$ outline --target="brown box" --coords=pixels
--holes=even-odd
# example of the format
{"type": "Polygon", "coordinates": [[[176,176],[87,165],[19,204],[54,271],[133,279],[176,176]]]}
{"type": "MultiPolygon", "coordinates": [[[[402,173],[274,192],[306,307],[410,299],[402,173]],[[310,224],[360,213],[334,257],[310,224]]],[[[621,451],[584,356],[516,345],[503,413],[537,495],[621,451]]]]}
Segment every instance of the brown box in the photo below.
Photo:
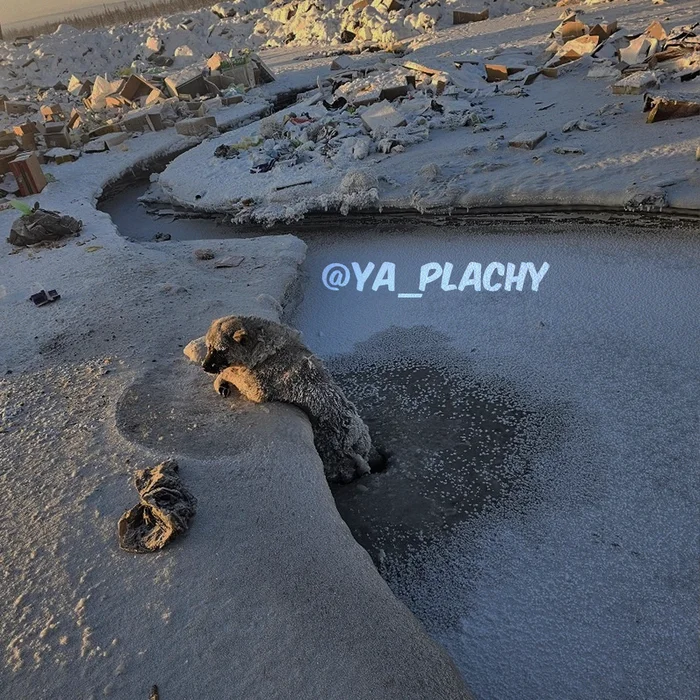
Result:
{"type": "Polygon", "coordinates": [[[486,78],[488,82],[496,82],[503,81],[508,79],[508,69],[505,65],[493,64],[485,64],[486,78]]]}
{"type": "Polygon", "coordinates": [[[32,151],[36,150],[36,134],[38,131],[38,126],[33,122],[29,121],[24,124],[13,127],[14,132],[19,138],[21,144],[24,149],[32,151]]]}
{"type": "Polygon", "coordinates": [[[127,115],[122,119],[121,123],[128,132],[149,131],[150,127],[149,121],[146,113],[141,112],[136,114],[127,115]]]}
{"type": "Polygon", "coordinates": [[[68,129],[73,130],[78,128],[82,125],[84,121],[84,117],[79,110],[74,108],[71,113],[70,117],[67,123],[68,129]]]}
{"type": "Polygon", "coordinates": [[[589,35],[599,37],[601,42],[607,40],[612,34],[616,32],[618,27],[616,21],[613,22],[593,25],[589,29],[589,35]]]}
{"type": "Polygon", "coordinates": [[[70,80],[67,88],[68,92],[76,96],[90,95],[93,87],[93,82],[89,80],[82,80],[73,75],[70,80]]]}
{"type": "Polygon", "coordinates": [[[238,94],[234,95],[228,96],[221,96],[221,102],[223,106],[229,106],[243,102],[243,96],[238,94]]]}
{"type": "Polygon", "coordinates": [[[6,100],[4,104],[5,104],[5,112],[9,115],[19,115],[27,113],[30,109],[30,104],[26,102],[6,100]]]}
{"type": "Polygon", "coordinates": [[[45,122],[59,122],[65,119],[62,107],[58,104],[54,104],[52,105],[44,105],[40,107],[40,112],[45,122]]]}
{"type": "Polygon", "coordinates": [[[71,140],[68,133],[67,124],[63,122],[53,122],[45,124],[44,128],[44,138],[47,148],[61,147],[64,148],[70,148],[71,144],[71,140]]]}
{"type": "Polygon", "coordinates": [[[582,36],[586,33],[586,27],[582,22],[575,20],[571,21],[565,22],[559,26],[555,32],[559,34],[564,43],[572,39],[582,36]]]}
{"type": "Polygon", "coordinates": [[[146,116],[148,123],[150,127],[153,131],[160,131],[166,128],[163,123],[162,110],[158,107],[154,107],[149,109],[146,116]]]}
{"type": "Polygon", "coordinates": [[[40,193],[46,187],[47,182],[35,153],[20,154],[20,156],[10,162],[10,170],[14,175],[18,183],[21,196],[27,196],[40,193]]]}
{"type": "Polygon", "coordinates": [[[119,95],[130,102],[137,102],[142,98],[147,98],[153,90],[157,89],[156,86],[137,75],[131,75],[126,81],[119,92],[119,95]]]}
{"type": "Polygon", "coordinates": [[[482,21],[489,19],[489,9],[487,8],[480,12],[474,12],[458,10],[453,11],[453,25],[482,21]]]}
{"type": "Polygon", "coordinates": [[[114,123],[116,124],[106,124],[102,126],[96,128],[88,133],[88,138],[91,140],[95,138],[101,137],[111,133],[116,133],[122,131],[121,125],[114,123]]]}
{"type": "Polygon", "coordinates": [[[219,71],[224,70],[232,65],[232,59],[226,54],[222,52],[216,52],[207,60],[207,67],[212,71],[219,71]]]}

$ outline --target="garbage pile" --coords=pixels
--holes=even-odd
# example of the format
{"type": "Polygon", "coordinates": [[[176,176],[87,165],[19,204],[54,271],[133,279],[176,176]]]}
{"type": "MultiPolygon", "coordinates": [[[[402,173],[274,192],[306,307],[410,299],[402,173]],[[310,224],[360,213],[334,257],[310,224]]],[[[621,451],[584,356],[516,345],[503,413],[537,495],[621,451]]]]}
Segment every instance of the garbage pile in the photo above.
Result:
{"type": "Polygon", "coordinates": [[[478,90],[465,88],[454,83],[448,73],[407,61],[401,64],[379,61],[368,67],[355,67],[351,59],[335,60],[329,78],[320,83],[320,89],[303,110],[288,112],[283,118],[272,116],[261,120],[257,136],[235,143],[219,145],[213,154],[219,158],[239,160],[239,168],[244,162],[250,174],[266,173],[274,169],[326,161],[364,160],[371,154],[393,154],[402,152],[412,145],[427,140],[431,130],[482,126],[491,116],[482,106],[478,90]]]}
{"type": "Polygon", "coordinates": [[[648,112],[647,123],[669,119],[700,115],[700,80],[697,88],[688,84],[700,75],[700,38],[695,31],[699,24],[678,26],[668,30],[659,21],[654,21],[642,32],[632,32],[624,28],[618,28],[617,22],[600,22],[592,25],[584,23],[574,11],[565,11],[559,24],[550,35],[552,41],[539,56],[505,56],[500,56],[499,63],[483,62],[487,81],[509,87],[500,89],[501,94],[523,94],[523,88],[510,88],[513,84],[529,85],[539,77],[554,78],[583,67],[587,68],[587,79],[612,79],[611,92],[615,95],[644,95],[643,111],[648,112]],[[662,85],[671,86],[671,90],[662,94],[656,92],[662,85]],[[673,82],[686,91],[673,89],[673,82]]]}
{"type": "Polygon", "coordinates": [[[0,132],[0,196],[11,194],[27,195],[39,193],[46,184],[40,165],[48,162],[59,164],[73,162],[84,153],[98,153],[122,147],[129,136],[151,131],[160,131],[175,126],[180,135],[201,138],[217,127],[216,118],[210,113],[244,101],[247,90],[275,80],[274,75],[257,54],[250,51],[215,53],[206,62],[161,74],[130,74],[111,81],[108,76],[79,77],[73,74],[66,85],[58,85],[38,95],[39,99],[12,99],[0,94],[0,113],[12,127],[0,132]],[[31,157],[25,169],[31,176],[18,173],[18,161],[27,158],[29,153],[31,157]]]}
{"type": "Polygon", "coordinates": [[[632,32],[618,28],[616,22],[586,26],[573,12],[567,14],[553,33],[554,41],[546,50],[553,55],[543,69],[575,66],[585,56],[590,55],[592,61],[587,77],[616,79],[611,88],[614,95],[644,95],[643,110],[648,113],[646,122],[651,123],[668,119],[700,115],[700,84],[687,94],[674,89],[672,84],[689,83],[700,75],[700,38],[695,31],[699,24],[678,26],[668,30],[659,21],[654,21],[642,32],[632,32]],[[671,85],[671,91],[660,94],[654,92],[664,84],[671,85]]]}
{"type": "Polygon", "coordinates": [[[227,51],[232,47],[247,47],[255,51],[261,48],[322,43],[343,44],[356,48],[371,44],[384,48],[435,29],[525,10],[529,7],[552,5],[551,0],[494,0],[485,11],[473,12],[466,9],[463,0],[277,0],[269,3],[264,0],[236,0],[218,3],[209,8],[115,27],[82,32],[68,25],[60,25],[53,34],[37,38],[27,37],[10,42],[0,42],[0,62],[7,89],[16,89],[25,84],[44,89],[60,81],[67,85],[71,75],[114,74],[125,68],[139,74],[172,68],[179,69],[201,61],[216,51],[227,51]]]}
{"type": "Polygon", "coordinates": [[[7,239],[9,244],[21,247],[37,246],[55,243],[66,237],[78,236],[82,228],[82,222],[68,215],[63,215],[58,212],[41,209],[36,205],[35,208],[24,212],[12,225],[9,237],[7,239]]]}

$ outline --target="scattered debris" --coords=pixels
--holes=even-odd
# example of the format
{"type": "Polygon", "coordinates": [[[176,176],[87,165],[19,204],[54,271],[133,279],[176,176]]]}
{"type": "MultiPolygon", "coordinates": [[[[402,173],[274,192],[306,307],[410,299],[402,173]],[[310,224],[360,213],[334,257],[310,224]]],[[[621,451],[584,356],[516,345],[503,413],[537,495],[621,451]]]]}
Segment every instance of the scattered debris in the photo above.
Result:
{"type": "Polygon", "coordinates": [[[245,259],[244,256],[226,256],[226,257],[219,259],[214,265],[215,268],[227,268],[238,267],[243,261],[245,259]]]}
{"type": "Polygon", "coordinates": [[[547,131],[536,131],[534,132],[524,132],[519,134],[508,142],[510,147],[520,148],[532,150],[547,137],[547,131]]]}
{"type": "Polygon", "coordinates": [[[30,296],[30,300],[38,307],[40,307],[56,301],[62,297],[55,289],[47,291],[43,290],[30,296]]]}
{"type": "Polygon", "coordinates": [[[197,500],[180,480],[178,463],[174,460],[167,460],[152,468],[137,471],[133,482],[139,494],[139,503],[123,515],[118,522],[118,535],[120,547],[125,551],[137,553],[146,553],[160,550],[177,536],[187,531],[191,521],[196,513],[197,500]]]}
{"type": "Polygon", "coordinates": [[[30,246],[49,243],[58,241],[65,237],[78,235],[82,229],[82,221],[77,220],[70,216],[62,215],[57,212],[41,209],[35,206],[35,208],[24,214],[13,222],[8,240],[11,245],[20,246],[30,246]]]}
{"type": "Polygon", "coordinates": [[[647,94],[645,97],[643,111],[648,113],[646,123],[652,123],[672,119],[683,118],[700,115],[700,100],[696,99],[684,98],[678,96],[674,98],[668,96],[647,94]]]}
{"type": "Polygon", "coordinates": [[[155,242],[163,242],[171,240],[172,237],[171,234],[160,232],[159,232],[154,235],[153,240],[155,242]]]}

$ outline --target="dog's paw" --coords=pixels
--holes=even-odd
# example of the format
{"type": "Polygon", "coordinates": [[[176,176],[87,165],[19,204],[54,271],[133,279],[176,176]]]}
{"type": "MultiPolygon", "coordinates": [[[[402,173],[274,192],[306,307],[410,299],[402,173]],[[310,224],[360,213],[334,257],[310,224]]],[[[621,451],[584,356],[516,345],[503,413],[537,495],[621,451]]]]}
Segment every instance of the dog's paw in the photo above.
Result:
{"type": "Polygon", "coordinates": [[[231,393],[231,384],[225,380],[218,375],[214,382],[214,388],[217,393],[223,397],[228,397],[231,393]]]}

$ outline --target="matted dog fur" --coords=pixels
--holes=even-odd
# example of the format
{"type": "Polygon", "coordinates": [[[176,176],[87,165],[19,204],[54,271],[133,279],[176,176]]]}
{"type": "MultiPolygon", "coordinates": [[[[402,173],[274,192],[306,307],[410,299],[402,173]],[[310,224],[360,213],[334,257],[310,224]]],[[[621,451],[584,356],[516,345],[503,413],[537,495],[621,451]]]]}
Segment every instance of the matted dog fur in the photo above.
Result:
{"type": "Polygon", "coordinates": [[[383,466],[384,460],[372,445],[369,430],[359,415],[354,404],[350,402],[325,368],[321,360],[304,345],[297,331],[281,324],[251,316],[228,316],[213,321],[206,335],[207,354],[201,365],[208,372],[217,374],[214,386],[217,393],[227,396],[233,384],[245,398],[255,402],[277,401],[292,404],[305,412],[312,425],[316,448],[323,462],[326,476],[329,481],[346,483],[383,466]]]}

